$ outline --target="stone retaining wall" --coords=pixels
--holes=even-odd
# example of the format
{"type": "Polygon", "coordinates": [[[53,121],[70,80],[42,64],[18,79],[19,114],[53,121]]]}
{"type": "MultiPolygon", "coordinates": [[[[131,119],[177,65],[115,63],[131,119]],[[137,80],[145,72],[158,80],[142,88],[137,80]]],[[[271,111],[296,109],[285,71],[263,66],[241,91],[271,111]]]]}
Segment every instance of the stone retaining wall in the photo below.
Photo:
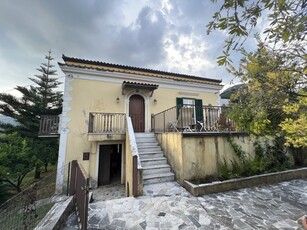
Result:
{"type": "Polygon", "coordinates": [[[196,185],[186,180],[185,180],[183,185],[189,192],[195,196],[199,196],[207,194],[222,192],[239,189],[257,186],[276,183],[296,179],[303,179],[307,178],[307,167],[303,168],[284,171],[283,172],[271,173],[260,175],[243,178],[233,179],[225,181],[220,181],[206,184],[202,184],[196,185]]]}

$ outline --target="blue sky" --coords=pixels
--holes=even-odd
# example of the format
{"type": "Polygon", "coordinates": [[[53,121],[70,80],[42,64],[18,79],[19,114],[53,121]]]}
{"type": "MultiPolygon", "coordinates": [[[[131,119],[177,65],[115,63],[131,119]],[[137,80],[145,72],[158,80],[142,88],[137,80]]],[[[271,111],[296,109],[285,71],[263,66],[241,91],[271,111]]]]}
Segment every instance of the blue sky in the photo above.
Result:
{"type": "MultiPolygon", "coordinates": [[[[43,0],[1,0],[0,8],[0,92],[10,92],[17,85],[25,86],[33,83],[27,78],[39,73],[37,69],[50,48],[52,51],[52,55],[55,59],[53,63],[58,71],[58,77],[63,80],[63,74],[58,67],[57,62],[62,62],[62,54],[73,57],[114,63],[181,73],[209,78],[222,79],[224,84],[230,82],[232,78],[223,67],[216,66],[216,57],[221,55],[223,45],[227,34],[217,31],[208,36],[206,32],[206,25],[211,19],[212,14],[219,8],[219,4],[214,4],[207,0],[195,0],[191,1],[177,0],[136,1],[126,0],[55,0],[51,1],[43,0]]],[[[252,39],[249,45],[255,46],[252,39]]]]}

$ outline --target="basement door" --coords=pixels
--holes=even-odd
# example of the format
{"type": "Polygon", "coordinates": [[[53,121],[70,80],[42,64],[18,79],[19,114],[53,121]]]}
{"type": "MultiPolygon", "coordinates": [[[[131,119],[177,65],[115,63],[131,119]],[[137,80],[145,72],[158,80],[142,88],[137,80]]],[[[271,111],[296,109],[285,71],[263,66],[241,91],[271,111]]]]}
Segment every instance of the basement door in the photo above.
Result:
{"type": "Polygon", "coordinates": [[[143,97],[139,95],[133,95],[130,97],[129,104],[129,116],[131,117],[132,123],[134,130],[134,132],[144,132],[145,128],[145,105],[143,97]]]}
{"type": "Polygon", "coordinates": [[[98,186],[110,184],[114,182],[115,183],[121,180],[121,161],[122,145],[120,144],[115,144],[111,145],[100,145],[99,150],[99,161],[98,186]]]}

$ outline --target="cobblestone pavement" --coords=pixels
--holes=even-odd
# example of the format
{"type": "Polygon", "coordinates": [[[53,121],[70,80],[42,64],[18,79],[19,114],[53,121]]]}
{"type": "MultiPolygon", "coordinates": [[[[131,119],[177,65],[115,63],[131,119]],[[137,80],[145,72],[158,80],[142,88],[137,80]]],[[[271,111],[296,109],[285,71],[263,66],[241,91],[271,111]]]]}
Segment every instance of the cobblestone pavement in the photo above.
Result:
{"type": "Polygon", "coordinates": [[[125,186],[119,182],[118,182],[108,185],[100,186],[99,188],[91,190],[92,194],[92,202],[94,203],[102,201],[117,199],[126,197],[125,192],[125,186]]]}
{"type": "MultiPolygon", "coordinates": [[[[89,213],[89,229],[273,229],[303,229],[299,221],[300,218],[307,214],[307,180],[294,180],[277,184],[208,195],[200,197],[193,197],[184,189],[175,182],[152,185],[144,187],[144,196],[136,198],[131,197],[105,201],[90,204],[89,213]]],[[[71,215],[66,223],[65,230],[76,229],[77,223],[75,215],[71,215]]]]}

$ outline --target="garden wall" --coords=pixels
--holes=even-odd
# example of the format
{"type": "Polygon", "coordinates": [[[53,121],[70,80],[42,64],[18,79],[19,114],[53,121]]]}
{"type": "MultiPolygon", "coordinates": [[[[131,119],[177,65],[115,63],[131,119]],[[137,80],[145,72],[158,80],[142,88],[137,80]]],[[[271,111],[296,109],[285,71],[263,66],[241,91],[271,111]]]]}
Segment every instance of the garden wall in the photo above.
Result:
{"type": "Polygon", "coordinates": [[[199,196],[208,194],[213,193],[222,192],[239,189],[269,184],[272,184],[295,179],[303,179],[307,178],[307,167],[299,169],[289,170],[281,172],[263,174],[244,178],[233,179],[225,181],[220,181],[206,184],[202,184],[196,185],[188,181],[184,181],[183,185],[189,192],[195,196],[199,196]]]}
{"type": "MultiPolygon", "coordinates": [[[[225,162],[231,169],[231,161],[235,160],[239,163],[239,160],[234,151],[227,140],[229,133],[210,132],[202,133],[194,133],[157,133],[156,136],[176,176],[177,181],[182,185],[184,180],[189,180],[197,178],[203,178],[206,176],[211,176],[218,177],[220,166],[225,162]]],[[[235,143],[236,143],[243,148],[241,149],[250,154],[249,157],[254,157],[254,149],[253,144],[254,140],[249,137],[248,133],[238,132],[233,132],[231,134],[235,143]]]]}

